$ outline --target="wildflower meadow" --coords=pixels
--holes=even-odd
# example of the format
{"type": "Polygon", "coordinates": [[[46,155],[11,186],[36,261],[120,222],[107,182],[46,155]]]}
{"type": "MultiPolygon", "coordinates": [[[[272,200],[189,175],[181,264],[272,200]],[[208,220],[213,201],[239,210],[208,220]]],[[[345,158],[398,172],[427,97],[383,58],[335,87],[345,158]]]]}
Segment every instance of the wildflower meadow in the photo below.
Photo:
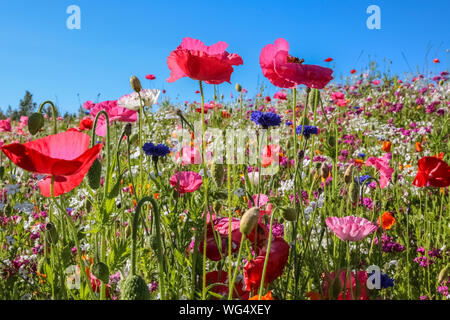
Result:
{"type": "Polygon", "coordinates": [[[142,73],[122,81],[130,83],[129,92],[118,93],[117,100],[82,101],[84,115],[78,118],[57,116],[54,100],[41,101],[36,112],[17,121],[9,118],[0,121],[0,300],[448,300],[450,280],[450,169],[449,165],[450,131],[449,121],[450,89],[449,73],[416,74],[403,78],[371,68],[363,71],[352,70],[343,82],[335,80],[331,57],[316,66],[294,56],[284,38],[268,39],[264,47],[257,49],[264,83],[255,95],[249,95],[245,85],[232,77],[233,71],[245,67],[246,59],[222,41],[208,45],[197,39],[186,37],[161,61],[170,71],[167,85],[188,77],[197,91],[197,101],[174,104],[163,89],[151,87],[156,75],[142,73]],[[224,97],[221,87],[232,88],[232,98],[224,97]],[[267,94],[269,86],[276,89],[275,94],[267,94]]]}

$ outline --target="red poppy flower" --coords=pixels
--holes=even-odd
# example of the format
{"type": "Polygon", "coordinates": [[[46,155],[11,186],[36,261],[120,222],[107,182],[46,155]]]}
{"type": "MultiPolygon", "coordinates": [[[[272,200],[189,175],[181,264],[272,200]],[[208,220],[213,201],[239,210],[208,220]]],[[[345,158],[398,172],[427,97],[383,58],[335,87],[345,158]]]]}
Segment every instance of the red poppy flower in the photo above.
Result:
{"type": "Polygon", "coordinates": [[[356,72],[355,68],[354,70],[353,68],[350,72],[351,74],[355,74],[356,72]]]}
{"type": "MultiPolygon", "coordinates": [[[[228,282],[229,284],[228,277],[228,272],[224,271],[214,271],[206,273],[206,282],[207,286],[214,284],[217,284],[210,289],[210,291],[214,292],[223,296],[228,296],[229,291],[228,282]]],[[[233,298],[238,298],[242,300],[248,300],[249,296],[249,292],[244,290],[244,284],[241,279],[236,279],[234,287],[233,298]]]]}
{"type": "Polygon", "coordinates": [[[49,175],[38,183],[41,193],[44,197],[51,197],[50,189],[52,176],[55,176],[54,187],[54,195],[57,196],[69,192],[79,185],[102,149],[103,144],[98,144],[89,149],[90,137],[82,132],[67,131],[55,135],[51,135],[46,137],[22,144],[14,143],[3,146],[1,149],[12,162],[23,169],[35,173],[49,175]]]}
{"type": "Polygon", "coordinates": [[[269,44],[262,49],[260,56],[260,63],[264,76],[274,85],[283,88],[294,88],[301,84],[303,84],[311,88],[323,89],[333,78],[332,76],[333,70],[315,65],[310,65],[302,64],[301,60],[293,56],[289,55],[289,44],[284,38],[278,38],[274,44],[269,44]]]}
{"type": "MultiPolygon", "coordinates": [[[[272,240],[266,272],[264,284],[267,284],[272,282],[281,275],[288,259],[289,253],[289,245],[283,238],[279,237],[272,240]]],[[[266,244],[255,259],[248,261],[244,267],[244,278],[248,291],[259,288],[261,281],[264,264],[267,248],[267,244],[266,244]]]]}
{"type": "Polygon", "coordinates": [[[147,74],[149,75],[146,75],[146,79],[151,80],[153,80],[157,78],[153,75],[151,74],[147,74]]]}
{"type": "Polygon", "coordinates": [[[224,42],[219,42],[210,46],[206,46],[202,41],[191,38],[184,38],[181,44],[176,50],[172,51],[167,59],[168,66],[171,71],[171,75],[166,81],[173,82],[183,77],[188,77],[195,80],[204,81],[209,84],[220,84],[226,81],[230,83],[230,78],[233,71],[233,66],[242,65],[243,61],[239,55],[235,54],[230,54],[224,50],[229,46],[224,42]]]}
{"type": "Polygon", "coordinates": [[[79,128],[81,131],[88,130],[92,129],[93,125],[93,120],[89,117],[85,117],[80,121],[79,128]]]}
{"type": "Polygon", "coordinates": [[[335,271],[330,274],[327,272],[323,278],[322,287],[325,300],[369,300],[369,292],[366,284],[368,277],[366,271],[357,271],[356,274],[353,270],[347,276],[347,272],[344,268],[340,270],[335,271]],[[343,291],[345,286],[345,292],[343,291]]]}
{"type": "Polygon", "coordinates": [[[435,157],[422,157],[418,162],[418,171],[416,176],[412,184],[419,187],[429,186],[436,187],[446,187],[450,185],[450,166],[445,162],[435,157]]]}
{"type": "Polygon", "coordinates": [[[326,62],[330,62],[334,60],[330,57],[324,60],[326,62]]]}
{"type": "Polygon", "coordinates": [[[440,63],[440,60],[436,58],[434,60],[433,58],[433,63],[440,63]]]}

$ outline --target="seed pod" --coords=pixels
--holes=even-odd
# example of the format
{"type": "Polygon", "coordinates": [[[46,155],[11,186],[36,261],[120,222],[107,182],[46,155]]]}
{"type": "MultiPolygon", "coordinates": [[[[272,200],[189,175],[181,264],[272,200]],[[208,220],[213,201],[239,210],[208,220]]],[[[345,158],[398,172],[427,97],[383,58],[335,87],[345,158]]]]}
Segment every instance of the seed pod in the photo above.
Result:
{"type": "Polygon", "coordinates": [[[219,186],[221,185],[223,180],[224,174],[224,166],[223,164],[213,163],[211,166],[211,175],[216,185],[219,186]]]}
{"type": "Polygon", "coordinates": [[[42,114],[40,113],[34,113],[29,117],[28,122],[28,128],[31,135],[35,135],[44,125],[44,118],[42,114]]]}
{"type": "Polygon", "coordinates": [[[88,179],[88,185],[94,190],[98,189],[100,187],[101,173],[102,166],[99,160],[97,159],[96,158],[89,170],[87,175],[88,179]]]}
{"type": "Polygon", "coordinates": [[[142,87],[140,81],[136,76],[132,76],[130,79],[130,83],[133,90],[138,93],[142,90],[142,87]]]}
{"type": "Polygon", "coordinates": [[[242,90],[242,88],[240,84],[238,83],[236,83],[235,88],[237,92],[241,92],[242,90]]]}
{"type": "Polygon", "coordinates": [[[359,195],[359,188],[357,184],[353,181],[352,181],[349,188],[349,196],[352,203],[356,203],[358,201],[359,195]]]}
{"type": "Polygon", "coordinates": [[[143,278],[137,275],[129,275],[121,284],[121,300],[150,300],[150,295],[149,288],[143,278]]]}
{"type": "Polygon", "coordinates": [[[344,181],[347,185],[348,184],[352,181],[352,174],[353,168],[353,164],[350,164],[346,169],[345,173],[344,174],[344,181]]]}
{"type": "Polygon", "coordinates": [[[438,284],[442,283],[442,281],[444,281],[449,276],[450,272],[449,268],[450,266],[450,265],[447,265],[446,267],[441,270],[438,276],[438,284]]]}
{"type": "Polygon", "coordinates": [[[253,207],[245,212],[240,221],[240,232],[245,235],[247,235],[257,226],[259,218],[260,213],[259,208],[255,207],[253,207]]]}
{"type": "Polygon", "coordinates": [[[49,243],[54,244],[56,244],[58,240],[58,234],[55,225],[52,223],[50,222],[46,224],[45,229],[45,236],[49,243]]]}
{"type": "Polygon", "coordinates": [[[321,166],[319,170],[319,176],[323,178],[324,179],[328,178],[330,171],[328,166],[324,161],[321,166]]]}
{"type": "Polygon", "coordinates": [[[296,221],[297,219],[297,212],[294,208],[290,207],[285,207],[287,208],[281,208],[281,211],[282,217],[288,221],[296,221]]]}
{"type": "Polygon", "coordinates": [[[104,283],[108,283],[109,281],[109,270],[108,266],[104,263],[102,262],[98,262],[93,265],[92,270],[93,275],[104,283]]]}

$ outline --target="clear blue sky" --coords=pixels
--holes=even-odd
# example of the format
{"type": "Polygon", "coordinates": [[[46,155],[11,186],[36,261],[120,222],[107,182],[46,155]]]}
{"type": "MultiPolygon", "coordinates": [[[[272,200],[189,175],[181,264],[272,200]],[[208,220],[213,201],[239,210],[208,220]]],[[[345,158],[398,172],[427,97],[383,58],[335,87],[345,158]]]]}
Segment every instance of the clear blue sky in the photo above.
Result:
{"type": "MultiPolygon", "coordinates": [[[[144,87],[166,89],[171,98],[181,101],[199,99],[194,91],[198,89],[198,83],[185,77],[172,84],[165,82],[170,73],[165,59],[181,42],[183,37],[197,38],[209,45],[222,40],[229,44],[228,51],[242,55],[244,65],[236,67],[231,79],[233,85],[223,84],[219,88],[228,98],[237,81],[253,95],[259,81],[263,80],[259,64],[259,55],[262,48],[281,36],[289,42],[292,55],[304,58],[307,63],[333,67],[336,80],[341,74],[348,75],[350,68],[360,70],[368,65],[369,56],[379,62],[382,71],[384,67],[384,57],[392,60],[391,71],[401,74],[410,70],[401,53],[405,54],[411,68],[424,70],[427,50],[430,46],[427,62],[430,71],[441,71],[449,67],[450,29],[450,0],[418,1],[313,0],[205,1],[185,0],[181,1],[57,0],[21,1],[1,0],[0,5],[0,107],[4,112],[8,105],[17,106],[25,91],[30,90],[36,102],[57,98],[62,111],[75,112],[79,107],[77,92],[83,101],[96,99],[97,94],[101,92],[101,100],[117,99],[130,91],[129,78],[132,74],[140,77],[144,87]],[[67,7],[74,4],[81,8],[81,30],[70,30],[66,28],[67,7]],[[374,4],[381,8],[381,30],[370,30],[366,27],[367,7],[374,4]],[[150,73],[158,77],[150,83],[143,78],[150,73]],[[433,58],[440,58],[441,64],[435,66],[432,62],[433,58]],[[329,56],[335,60],[330,64],[323,62],[329,56]]],[[[206,95],[212,99],[212,86],[207,86],[206,95]]]]}

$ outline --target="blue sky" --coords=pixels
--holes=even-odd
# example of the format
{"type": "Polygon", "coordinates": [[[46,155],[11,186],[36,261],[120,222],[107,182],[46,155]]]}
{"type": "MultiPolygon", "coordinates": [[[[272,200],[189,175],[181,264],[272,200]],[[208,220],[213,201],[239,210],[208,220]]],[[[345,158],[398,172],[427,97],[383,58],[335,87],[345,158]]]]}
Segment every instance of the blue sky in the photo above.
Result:
{"type": "MultiPolygon", "coordinates": [[[[227,51],[241,55],[245,64],[236,68],[231,79],[232,85],[225,83],[220,86],[220,91],[229,97],[237,81],[253,95],[259,83],[264,80],[259,65],[259,55],[262,48],[281,36],[290,43],[290,54],[305,59],[305,63],[333,67],[336,81],[355,67],[358,71],[368,66],[369,59],[376,59],[382,71],[386,68],[385,58],[391,60],[390,70],[401,75],[417,66],[420,70],[441,71],[449,68],[450,24],[450,0],[420,1],[376,1],[354,0],[238,1],[180,1],[58,0],[20,1],[1,0],[0,6],[0,107],[4,112],[8,105],[17,106],[25,91],[30,90],[36,102],[56,99],[62,111],[74,112],[79,108],[78,92],[82,101],[95,100],[99,92],[101,100],[117,99],[130,92],[129,78],[132,74],[140,77],[144,87],[165,89],[173,101],[200,100],[194,92],[198,89],[198,82],[185,78],[171,84],[166,82],[170,72],[166,63],[167,56],[181,43],[183,37],[197,38],[209,45],[222,40],[229,44],[227,51]],[[75,4],[81,8],[81,30],[70,30],[66,28],[67,6],[75,4]],[[369,30],[366,25],[368,5],[379,5],[381,12],[381,30],[369,30]],[[151,83],[143,77],[150,73],[157,77],[151,83]],[[433,58],[440,58],[441,64],[432,64],[433,58]],[[335,60],[329,64],[322,60],[331,57],[335,60]],[[409,63],[409,68],[402,55],[403,51],[409,63]]],[[[213,86],[206,86],[207,99],[212,98],[213,86]]],[[[271,94],[277,89],[270,87],[271,94]]]]}

